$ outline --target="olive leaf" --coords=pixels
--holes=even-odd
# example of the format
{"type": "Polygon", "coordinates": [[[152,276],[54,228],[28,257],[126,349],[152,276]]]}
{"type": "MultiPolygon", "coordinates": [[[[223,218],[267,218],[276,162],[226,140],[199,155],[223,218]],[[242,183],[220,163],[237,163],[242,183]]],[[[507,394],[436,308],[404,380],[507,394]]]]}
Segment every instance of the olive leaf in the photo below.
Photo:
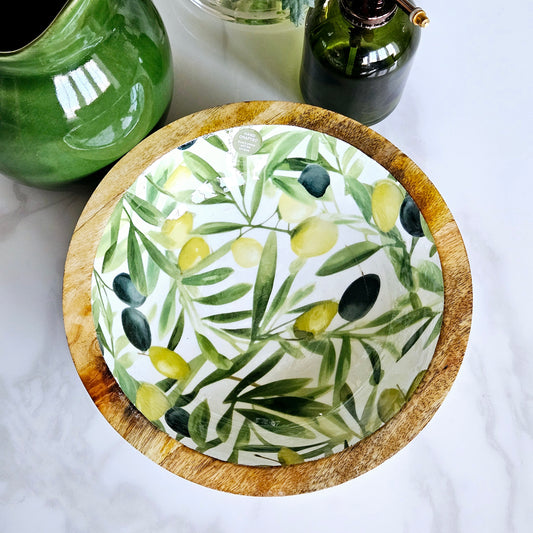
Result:
{"type": "Polygon", "coordinates": [[[426,373],[426,370],[421,370],[417,375],[411,384],[406,394],[406,400],[408,401],[414,394],[416,390],[422,381],[426,373]]]}
{"type": "Polygon", "coordinates": [[[305,188],[297,179],[290,177],[281,177],[277,176],[272,178],[272,183],[284,193],[301,203],[309,205],[314,205],[314,198],[309,194],[305,188]]]}
{"type": "Polygon", "coordinates": [[[401,246],[389,246],[385,247],[386,252],[390,260],[397,277],[401,284],[409,291],[413,291],[415,287],[414,286],[413,274],[409,254],[403,242],[401,246]]]}
{"type": "MultiPolygon", "coordinates": [[[[306,418],[313,418],[325,415],[330,412],[331,408],[329,405],[302,397],[285,395],[276,397],[266,398],[248,398],[247,403],[287,415],[306,418]]],[[[242,402],[242,397],[238,399],[242,402]]]]}
{"type": "Polygon", "coordinates": [[[199,286],[212,285],[220,282],[224,280],[230,276],[234,271],[232,268],[227,267],[223,267],[199,274],[182,278],[182,283],[185,285],[199,286]]]}
{"type": "Polygon", "coordinates": [[[118,244],[118,238],[123,206],[121,199],[115,207],[108,223],[110,244],[104,255],[102,270],[103,273],[107,272],[108,267],[114,257],[118,244]]]}
{"type": "Polygon", "coordinates": [[[228,439],[231,432],[233,419],[233,406],[232,404],[221,417],[218,422],[216,426],[216,431],[217,435],[222,442],[226,442],[228,439]]]}
{"type": "Polygon", "coordinates": [[[428,327],[434,317],[429,318],[424,324],[415,331],[402,348],[401,352],[401,356],[400,358],[407,354],[412,347],[413,347],[423,334],[428,327]]]}
{"type": "Polygon", "coordinates": [[[149,224],[155,226],[160,226],[166,217],[151,203],[127,191],[124,196],[127,201],[135,213],[143,220],[149,224]]]}
{"type": "Polygon", "coordinates": [[[358,179],[352,175],[347,175],[345,178],[345,186],[346,190],[352,197],[359,208],[365,220],[370,223],[372,219],[372,209],[371,192],[368,186],[358,181],[358,179]]]}
{"type": "Polygon", "coordinates": [[[158,332],[160,337],[164,337],[167,333],[173,322],[175,318],[176,308],[176,304],[177,296],[176,298],[177,287],[176,283],[173,283],[164,300],[161,310],[158,327],[158,332]]]}
{"type": "Polygon", "coordinates": [[[230,251],[232,243],[235,241],[232,239],[213,252],[207,256],[194,266],[187,270],[187,275],[189,276],[197,273],[214,263],[220,259],[230,251]]]}
{"type": "Polygon", "coordinates": [[[205,235],[223,233],[242,229],[243,225],[239,223],[225,222],[212,222],[210,223],[206,223],[199,226],[193,230],[195,234],[205,235]]]}
{"type": "Polygon", "coordinates": [[[137,232],[143,245],[147,252],[153,260],[159,267],[162,270],[166,273],[172,278],[175,279],[180,277],[181,273],[178,267],[163,254],[142,232],[137,232]]]}
{"type": "Polygon", "coordinates": [[[167,348],[174,351],[178,345],[181,339],[183,332],[185,323],[184,310],[182,309],[176,323],[174,327],[167,345],[167,348]]]}
{"type": "Polygon", "coordinates": [[[263,377],[275,367],[285,354],[283,349],[279,349],[271,355],[240,381],[238,385],[231,391],[225,399],[223,403],[229,403],[234,402],[242,391],[263,377]]]}
{"type": "Polygon", "coordinates": [[[365,328],[372,328],[384,325],[389,323],[395,318],[396,318],[401,311],[402,310],[397,308],[387,311],[375,319],[369,322],[364,325],[365,328]]]}
{"type": "Polygon", "coordinates": [[[115,363],[113,374],[117,381],[121,389],[128,398],[130,402],[135,403],[136,396],[140,383],[131,376],[123,366],[120,363],[116,362],[115,363]]]}
{"type": "Polygon", "coordinates": [[[417,268],[420,287],[424,289],[438,294],[442,294],[444,290],[442,271],[435,263],[425,260],[420,263],[417,268]]]}
{"type": "Polygon", "coordinates": [[[218,351],[207,337],[195,331],[196,338],[200,349],[205,358],[212,363],[219,369],[225,370],[229,370],[232,365],[231,360],[226,357],[219,352],[218,351]]]}
{"type": "Polygon", "coordinates": [[[218,135],[214,134],[206,136],[204,138],[208,143],[217,148],[225,152],[229,150],[227,146],[218,135]]]}
{"type": "Polygon", "coordinates": [[[307,439],[311,439],[315,437],[314,433],[305,427],[288,420],[283,417],[257,409],[236,409],[237,412],[262,429],[279,435],[307,439]]]}
{"type": "Polygon", "coordinates": [[[233,450],[231,454],[227,460],[229,462],[238,463],[239,450],[246,445],[247,445],[250,439],[250,428],[249,421],[245,420],[240,429],[235,442],[233,450]]]}
{"type": "Polygon", "coordinates": [[[146,278],[140,247],[136,237],[135,229],[131,225],[128,234],[127,257],[127,261],[129,273],[132,281],[136,288],[142,295],[147,296],[148,294],[146,278]]]}
{"type": "Polygon", "coordinates": [[[336,369],[334,386],[333,397],[333,405],[338,405],[340,402],[340,391],[342,387],[346,382],[351,363],[351,344],[349,336],[343,336],[342,342],[336,369]]]}
{"type": "Polygon", "coordinates": [[[409,327],[419,321],[425,318],[432,318],[435,316],[435,312],[429,307],[422,307],[409,312],[397,318],[387,325],[373,334],[377,336],[385,335],[386,336],[395,334],[409,327]]]}
{"type": "Polygon", "coordinates": [[[277,243],[275,231],[271,231],[268,236],[264,246],[258,268],[253,295],[252,324],[252,329],[251,333],[252,339],[256,338],[261,321],[265,313],[272,290],[274,282],[277,260],[277,243]]]}
{"type": "Polygon", "coordinates": [[[237,311],[231,312],[212,315],[205,317],[204,316],[204,320],[208,320],[212,322],[219,323],[230,323],[240,321],[252,317],[252,310],[246,310],[244,311],[237,311]]]}
{"type": "Polygon", "coordinates": [[[199,156],[194,153],[188,151],[183,153],[184,162],[189,169],[196,178],[203,182],[211,182],[217,179],[220,175],[209,163],[199,156]]]}
{"type": "Polygon", "coordinates": [[[310,378],[291,378],[274,381],[257,387],[239,396],[237,401],[245,402],[252,399],[273,397],[289,395],[289,394],[294,393],[300,390],[310,383],[313,380],[310,378]]]}
{"type": "Polygon", "coordinates": [[[362,241],[364,242],[357,243],[347,246],[330,256],[324,263],[316,273],[317,276],[328,276],[345,270],[361,263],[373,255],[382,248],[382,246],[369,241],[362,241]]]}
{"type": "Polygon", "coordinates": [[[428,338],[425,343],[423,349],[426,349],[439,335],[441,330],[443,317],[442,313],[436,322],[434,327],[428,338]]]}
{"type": "Polygon", "coordinates": [[[235,301],[241,298],[250,291],[253,285],[246,283],[239,283],[224,290],[218,293],[212,294],[208,296],[200,297],[195,299],[196,302],[204,305],[224,305],[235,301]]]}
{"type": "Polygon", "coordinates": [[[211,417],[210,409],[207,400],[203,400],[200,404],[198,404],[191,414],[188,423],[188,429],[190,436],[198,447],[203,448],[206,444],[209,425],[211,417]]]}
{"type": "Polygon", "coordinates": [[[368,356],[372,367],[372,372],[371,385],[377,385],[381,380],[383,375],[380,358],[377,352],[374,347],[360,339],[360,342],[368,356]]]}
{"type": "Polygon", "coordinates": [[[282,348],[286,351],[286,353],[296,359],[302,359],[305,357],[304,354],[300,348],[294,344],[288,341],[284,340],[280,340],[279,343],[282,348]]]}

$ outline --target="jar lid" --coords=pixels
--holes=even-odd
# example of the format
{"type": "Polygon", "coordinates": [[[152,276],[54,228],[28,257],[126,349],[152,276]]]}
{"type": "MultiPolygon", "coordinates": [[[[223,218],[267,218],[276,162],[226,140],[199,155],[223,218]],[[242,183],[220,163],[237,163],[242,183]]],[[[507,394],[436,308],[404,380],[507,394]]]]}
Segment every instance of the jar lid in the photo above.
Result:
{"type": "Polygon", "coordinates": [[[377,27],[382,26],[388,22],[396,12],[397,6],[394,0],[339,0],[339,4],[343,15],[349,22],[357,26],[366,27],[377,27]]]}

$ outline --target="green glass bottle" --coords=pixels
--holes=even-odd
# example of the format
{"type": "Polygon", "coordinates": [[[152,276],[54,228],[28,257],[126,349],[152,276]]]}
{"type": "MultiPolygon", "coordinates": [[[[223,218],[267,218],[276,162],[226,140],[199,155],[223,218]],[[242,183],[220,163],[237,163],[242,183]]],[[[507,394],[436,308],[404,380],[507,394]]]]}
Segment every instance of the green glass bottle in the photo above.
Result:
{"type": "MultiPolygon", "coordinates": [[[[303,56],[300,77],[300,86],[304,100],[308,103],[341,113],[367,125],[375,124],[390,114],[399,103],[420,38],[420,27],[405,5],[413,7],[409,2],[390,0],[316,0],[314,8],[309,10],[306,21],[303,56]]],[[[428,21],[427,16],[420,25],[425,26],[428,21]]],[[[423,11],[416,7],[416,15],[423,11]]]]}

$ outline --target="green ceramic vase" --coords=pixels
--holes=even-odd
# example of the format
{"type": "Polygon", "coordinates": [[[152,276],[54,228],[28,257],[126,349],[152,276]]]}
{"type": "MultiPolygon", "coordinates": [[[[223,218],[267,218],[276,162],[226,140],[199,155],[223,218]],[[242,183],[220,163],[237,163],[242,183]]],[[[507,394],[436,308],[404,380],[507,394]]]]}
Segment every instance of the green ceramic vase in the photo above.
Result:
{"type": "Polygon", "coordinates": [[[171,100],[173,84],[172,60],[168,36],[158,13],[150,0],[71,0],[64,2],[40,2],[40,16],[35,19],[52,21],[36,36],[28,32],[25,43],[14,40],[15,49],[9,49],[4,42],[0,54],[0,172],[25,184],[47,188],[56,188],[90,175],[116,161],[147,135],[164,118],[171,100]]]}

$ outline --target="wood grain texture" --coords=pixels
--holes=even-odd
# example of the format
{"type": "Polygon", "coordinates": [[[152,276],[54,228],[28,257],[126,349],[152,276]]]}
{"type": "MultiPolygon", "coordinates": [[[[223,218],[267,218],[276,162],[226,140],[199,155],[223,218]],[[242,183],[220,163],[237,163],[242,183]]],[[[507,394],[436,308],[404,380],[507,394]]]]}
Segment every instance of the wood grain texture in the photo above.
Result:
{"type": "Polygon", "coordinates": [[[246,102],[218,107],[199,112],[172,123],[152,134],[119,161],[104,179],[90,199],[80,218],[73,235],[65,265],[63,303],[66,334],[76,368],[93,401],[108,421],[126,440],[155,462],[181,477],[208,487],[228,492],[258,496],[277,496],[303,493],[326,488],[348,481],[379,465],[411,441],[429,421],[446,396],[459,370],[467,344],[472,316],[472,286],[468,259],[459,230],[443,199],[424,173],[404,154],[380,135],[349,118],[308,105],[280,102],[246,102]],[[157,429],[137,411],[122,392],[107,366],[99,349],[91,312],[91,275],[97,246],[112,211],[122,195],[147,166],[175,147],[203,135],[237,125],[286,124],[317,130],[341,139],[361,150],[384,167],[403,185],[419,206],[435,239],[443,271],[445,299],[442,330],[431,364],[415,394],[399,413],[380,429],[354,446],[327,458],[292,466],[260,467],[238,466],[206,456],[186,447],[157,429]]]}

